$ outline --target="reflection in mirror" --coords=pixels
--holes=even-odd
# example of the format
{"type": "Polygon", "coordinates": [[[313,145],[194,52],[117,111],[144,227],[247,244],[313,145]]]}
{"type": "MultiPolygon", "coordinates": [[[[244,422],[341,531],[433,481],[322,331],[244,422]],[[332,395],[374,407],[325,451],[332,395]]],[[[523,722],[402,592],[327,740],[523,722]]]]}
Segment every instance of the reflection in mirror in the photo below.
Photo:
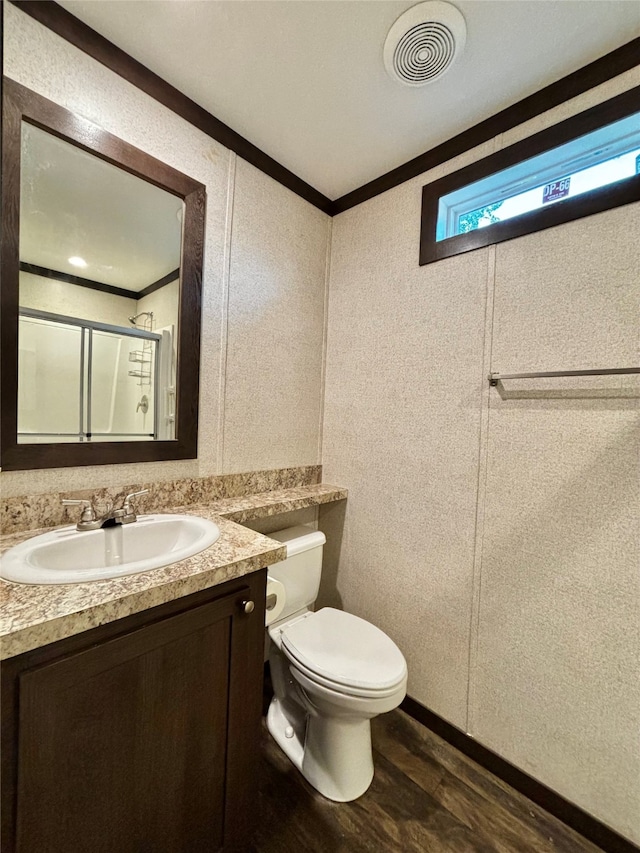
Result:
{"type": "Polygon", "coordinates": [[[53,102],[5,77],[3,81],[2,162],[1,190],[3,237],[0,247],[2,274],[0,326],[2,337],[0,432],[2,469],[15,470],[197,458],[201,301],[205,223],[206,189],[202,183],[53,102]]]}
{"type": "Polygon", "coordinates": [[[56,443],[175,440],[176,365],[184,204],[183,199],[25,121],[21,125],[21,187],[20,198],[18,372],[18,443],[56,443]]]}

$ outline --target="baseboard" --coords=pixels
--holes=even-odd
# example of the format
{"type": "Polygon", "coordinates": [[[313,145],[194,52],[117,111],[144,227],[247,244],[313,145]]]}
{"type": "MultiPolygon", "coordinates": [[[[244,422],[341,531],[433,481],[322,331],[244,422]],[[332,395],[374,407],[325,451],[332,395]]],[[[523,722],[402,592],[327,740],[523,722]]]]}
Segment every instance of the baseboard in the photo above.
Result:
{"type": "Polygon", "coordinates": [[[400,706],[402,710],[477,763],[498,777],[519,792],[608,853],[640,853],[640,848],[580,808],[504,759],[410,697],[407,697],[400,706]]]}

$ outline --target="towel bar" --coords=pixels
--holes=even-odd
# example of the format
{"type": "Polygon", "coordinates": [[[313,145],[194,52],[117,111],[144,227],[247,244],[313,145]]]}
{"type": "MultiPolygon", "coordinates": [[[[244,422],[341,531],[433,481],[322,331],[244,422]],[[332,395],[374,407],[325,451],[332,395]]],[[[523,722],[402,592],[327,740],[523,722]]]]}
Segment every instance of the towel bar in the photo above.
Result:
{"type": "Polygon", "coordinates": [[[495,372],[488,373],[488,379],[491,386],[496,386],[498,382],[507,379],[519,379],[580,376],[611,375],[632,374],[640,374],[640,367],[628,367],[624,368],[554,371],[523,373],[503,374],[495,372]]]}

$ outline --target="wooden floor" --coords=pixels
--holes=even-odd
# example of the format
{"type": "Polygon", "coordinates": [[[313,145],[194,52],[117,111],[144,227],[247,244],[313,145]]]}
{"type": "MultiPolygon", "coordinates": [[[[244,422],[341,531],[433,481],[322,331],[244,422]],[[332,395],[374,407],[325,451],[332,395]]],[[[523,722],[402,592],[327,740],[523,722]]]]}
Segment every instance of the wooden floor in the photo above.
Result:
{"type": "Polygon", "coordinates": [[[355,802],[344,804],[331,803],[310,787],[264,729],[259,804],[260,818],[253,853],[425,853],[596,853],[600,850],[399,710],[373,719],[375,778],[369,791],[355,802]]]}

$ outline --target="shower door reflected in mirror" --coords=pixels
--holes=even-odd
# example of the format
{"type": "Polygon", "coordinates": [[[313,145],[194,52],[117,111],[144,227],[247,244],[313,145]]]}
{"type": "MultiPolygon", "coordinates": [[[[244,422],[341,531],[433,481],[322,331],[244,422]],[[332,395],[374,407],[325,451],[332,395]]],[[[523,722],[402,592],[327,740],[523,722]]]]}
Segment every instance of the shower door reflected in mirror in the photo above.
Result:
{"type": "Polygon", "coordinates": [[[18,444],[175,440],[176,366],[176,341],[179,315],[182,232],[184,205],[183,199],[23,120],[21,128],[20,245],[18,353],[18,444]]]}
{"type": "MultiPolygon", "coordinates": [[[[162,407],[156,389],[172,388],[171,366],[172,336],[166,329],[160,334],[116,327],[21,308],[19,323],[19,357],[18,442],[25,443],[130,440],[168,439],[172,437],[174,423],[173,414],[162,407]],[[168,359],[159,357],[164,352],[169,354],[168,359]]],[[[173,393],[164,393],[168,400],[173,398],[173,393]]]]}

